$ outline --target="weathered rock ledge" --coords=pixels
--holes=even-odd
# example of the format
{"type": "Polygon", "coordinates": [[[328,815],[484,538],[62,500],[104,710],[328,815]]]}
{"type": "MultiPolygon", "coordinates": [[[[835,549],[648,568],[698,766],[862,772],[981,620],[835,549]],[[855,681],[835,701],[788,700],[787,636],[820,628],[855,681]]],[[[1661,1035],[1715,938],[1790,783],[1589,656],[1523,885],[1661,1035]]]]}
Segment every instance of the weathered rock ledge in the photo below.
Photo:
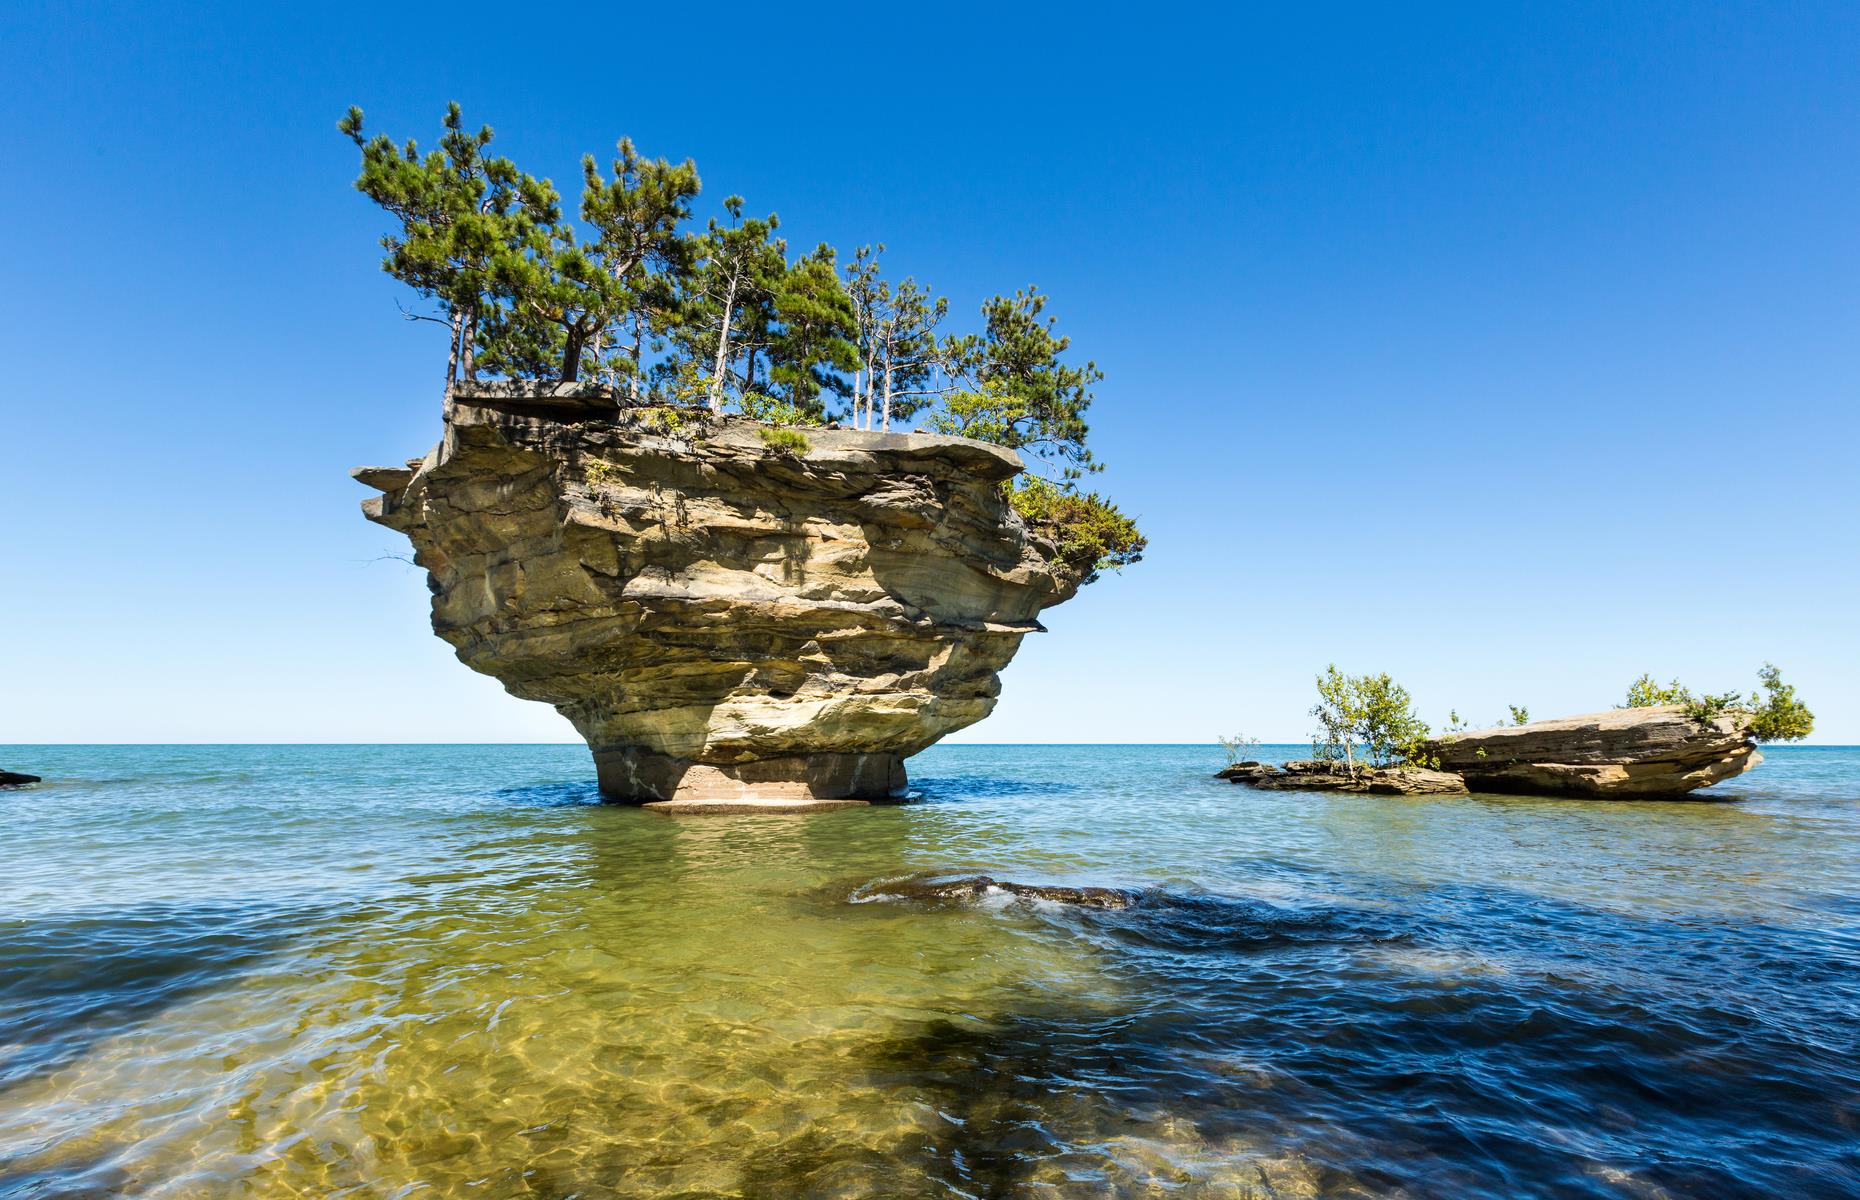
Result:
{"type": "Polygon", "coordinates": [[[1341,763],[1325,760],[1289,760],[1279,767],[1257,762],[1238,763],[1222,770],[1215,777],[1267,790],[1318,790],[1378,794],[1463,794],[1468,790],[1464,779],[1457,774],[1410,766],[1382,767],[1359,767],[1352,777],[1341,763]]]}
{"type": "Polygon", "coordinates": [[[1354,778],[1334,760],[1294,760],[1277,767],[1255,762],[1234,764],[1215,776],[1264,789],[1341,791],[1377,794],[1447,794],[1474,791],[1609,798],[1672,798],[1741,774],[1762,761],[1741,714],[1727,713],[1703,720],[1688,714],[1682,705],[1623,709],[1445,736],[1429,743],[1425,751],[1439,761],[1439,770],[1412,767],[1358,768],[1354,778]]]}
{"type": "Polygon", "coordinates": [[[1737,776],[1763,761],[1742,714],[1728,712],[1703,721],[1688,714],[1682,705],[1626,708],[1447,736],[1430,743],[1429,752],[1438,757],[1442,769],[1462,775],[1473,790],[1607,797],[1674,797],[1737,776]]]}
{"type": "Polygon", "coordinates": [[[353,476],[384,494],[363,504],[368,518],[407,535],[430,579],[433,628],[469,667],[497,678],[514,695],[555,705],[589,741],[604,795],[686,809],[804,808],[900,796],[906,784],[903,759],[992,711],[1004,668],[1043,609],[1072,597],[1085,575],[1019,519],[998,486],[1023,468],[1016,454],[982,442],[917,434],[807,429],[804,454],[769,448],[758,423],[686,409],[620,409],[596,386],[495,385],[453,395],[441,444],[405,466],[357,468],[353,476]]]}

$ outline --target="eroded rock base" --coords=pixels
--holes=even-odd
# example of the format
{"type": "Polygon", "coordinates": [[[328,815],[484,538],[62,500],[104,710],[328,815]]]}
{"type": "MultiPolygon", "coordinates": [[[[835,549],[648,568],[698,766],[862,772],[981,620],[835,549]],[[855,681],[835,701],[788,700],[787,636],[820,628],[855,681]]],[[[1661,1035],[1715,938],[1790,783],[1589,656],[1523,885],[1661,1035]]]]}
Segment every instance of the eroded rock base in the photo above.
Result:
{"type": "Polygon", "coordinates": [[[908,785],[902,757],[886,753],[786,756],[731,765],[696,763],[634,748],[617,748],[594,751],[598,782],[603,795],[618,802],[639,803],[656,810],[686,812],[807,811],[902,798],[908,785]]]}

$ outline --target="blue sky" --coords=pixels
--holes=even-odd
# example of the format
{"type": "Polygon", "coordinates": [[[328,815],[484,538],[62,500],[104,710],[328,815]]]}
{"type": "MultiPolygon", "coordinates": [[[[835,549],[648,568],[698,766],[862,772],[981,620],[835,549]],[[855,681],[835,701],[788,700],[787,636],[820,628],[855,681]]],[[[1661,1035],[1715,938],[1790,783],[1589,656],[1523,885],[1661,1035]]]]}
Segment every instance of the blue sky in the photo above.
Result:
{"type": "Polygon", "coordinates": [[[1216,10],[707,6],[703,15],[616,6],[571,24],[553,10],[455,5],[289,13],[261,6],[27,4],[0,14],[0,113],[7,129],[0,494],[0,741],[569,740],[566,723],[469,672],[428,632],[425,587],[392,534],[362,521],[348,467],[420,454],[435,440],[442,344],[396,315],[397,286],[376,270],[380,217],[350,186],[356,161],[333,122],[357,102],[377,129],[428,139],[451,98],[529,170],[572,181],[579,155],[629,134],[649,153],[696,158],[711,202],[738,191],[800,244],[888,242],[892,267],[934,282],[967,315],[985,295],[1037,282],[1079,347],[1107,371],[1092,421],[1106,491],[1143,520],[1153,552],[1056,611],[1006,674],[1003,703],[969,741],[1203,741],[1236,730],[1289,741],[1307,733],[1312,674],[1327,663],[1395,674],[1430,718],[1496,719],[1513,702],[1541,716],[1607,707],[1642,670],[1714,690],[1748,686],[1766,658],[1780,664],[1821,717],[1817,741],[1860,743],[1860,516],[1855,459],[1860,417],[1860,11],[1850,6],[1481,5],[1406,13],[1342,6],[1251,16],[1216,10]]]}

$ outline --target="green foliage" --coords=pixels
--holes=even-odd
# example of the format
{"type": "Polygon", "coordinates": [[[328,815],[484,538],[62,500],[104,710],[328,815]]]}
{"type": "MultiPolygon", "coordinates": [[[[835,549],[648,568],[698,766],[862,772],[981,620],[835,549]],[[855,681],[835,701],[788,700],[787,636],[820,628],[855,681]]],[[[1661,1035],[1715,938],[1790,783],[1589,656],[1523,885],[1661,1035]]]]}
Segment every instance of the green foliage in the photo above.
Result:
{"type": "Polygon", "coordinates": [[[942,334],[949,303],[909,276],[896,283],[881,276],[877,249],[861,248],[845,270],[828,244],[792,259],[775,215],[747,218],[743,197],[730,195],[700,233],[689,228],[702,185],[695,164],[648,157],[623,138],[607,172],[584,156],[579,203],[569,215],[554,184],[489,153],[492,129],[467,130],[455,103],[434,149],[363,134],[363,113],[352,107],[337,126],[362,152],[358,187],[394,219],[382,267],[437,305],[437,315],[408,314],[447,326],[450,342],[447,387],[480,371],[516,379],[594,380],[624,389],[634,408],[704,404],[716,415],[730,407],[781,428],[820,424],[849,412],[855,428],[917,420],[936,431],[985,440],[1017,450],[1044,471],[1008,490],[1014,507],[1029,521],[1049,529],[1066,558],[1091,577],[1139,561],[1146,540],[1127,516],[1076,481],[1102,468],[1086,445],[1092,389],[1104,377],[1093,362],[1074,363],[1044,294],[1032,287],[982,304],[979,332],[942,334]]]}
{"type": "Polygon", "coordinates": [[[895,287],[881,276],[879,258],[886,247],[861,246],[845,270],[845,285],[854,317],[854,343],[857,355],[853,376],[851,417],[854,428],[890,428],[893,419],[907,420],[932,403],[941,390],[937,384],[944,357],[936,330],[948,314],[948,302],[908,277],[895,287]]]}
{"type": "Polygon", "coordinates": [[[1091,582],[1105,569],[1118,570],[1140,560],[1147,541],[1130,518],[1096,493],[1082,493],[1038,477],[1022,475],[1006,487],[1009,504],[1031,525],[1053,536],[1063,560],[1087,572],[1085,583],[1091,582]]]}
{"type": "Polygon", "coordinates": [[[1759,672],[1760,686],[1765,694],[1760,702],[1753,696],[1752,718],[1749,727],[1750,734],[1760,741],[1796,741],[1804,739],[1813,732],[1814,715],[1798,698],[1794,686],[1782,682],[1779,669],[1767,662],[1759,672]]]}
{"type": "Polygon", "coordinates": [[[796,429],[775,427],[758,430],[762,443],[774,452],[798,457],[803,456],[811,450],[811,443],[805,434],[796,429]]]}
{"type": "MultiPolygon", "coordinates": [[[[510,160],[485,154],[494,134],[488,125],[473,133],[464,129],[460,107],[449,103],[437,148],[423,155],[414,140],[398,146],[385,135],[364,137],[364,113],[352,106],[337,126],[361,150],[362,168],[354,186],[397,219],[398,230],[383,237],[383,270],[439,304],[440,317],[408,316],[447,325],[449,333],[447,386],[459,378],[474,378],[478,345],[509,326],[510,313],[492,314],[498,304],[491,294],[499,256],[560,220],[554,189],[520,172],[510,160]]],[[[500,348],[501,361],[532,363],[536,346],[500,348]]]]}
{"type": "Polygon", "coordinates": [[[847,395],[851,389],[840,373],[853,371],[860,365],[859,351],[852,340],[856,332],[852,303],[840,282],[833,249],[823,244],[807,257],[800,259],[779,276],[772,296],[775,321],[768,341],[769,379],[783,401],[817,421],[825,418],[823,394],[847,395]]]}
{"type": "Polygon", "coordinates": [[[591,154],[583,159],[584,189],[580,215],[597,233],[592,247],[605,271],[619,284],[621,305],[611,349],[607,344],[607,329],[597,332],[592,343],[595,376],[605,382],[624,383],[634,398],[641,396],[649,369],[647,347],[669,331],[676,314],[677,282],[692,270],[692,246],[679,227],[691,216],[690,204],[702,187],[692,160],[675,165],[663,158],[649,159],[641,155],[629,138],[620,139],[610,181],[602,177],[591,154]]]}
{"type": "Polygon", "coordinates": [[[1230,766],[1243,761],[1255,760],[1261,743],[1259,738],[1236,734],[1232,737],[1218,737],[1217,741],[1226,752],[1230,766]]]}
{"type": "Polygon", "coordinates": [[[669,437],[684,437],[698,432],[703,426],[702,420],[687,409],[669,404],[658,404],[630,410],[629,415],[634,427],[651,434],[669,437]]]}
{"type": "MultiPolygon", "coordinates": [[[[881,427],[888,430],[893,419],[909,420],[935,399],[935,382],[942,356],[936,330],[948,315],[948,301],[908,277],[894,289],[881,282],[875,341],[881,427]]],[[[867,429],[871,427],[871,414],[868,409],[867,429]]]]}
{"type": "Polygon", "coordinates": [[[1091,387],[1104,377],[1092,361],[1078,367],[1060,362],[1071,341],[1055,332],[1056,318],[1043,315],[1048,298],[1031,287],[1009,298],[997,295],[983,305],[983,332],[947,338],[942,345],[946,371],[962,385],[946,399],[945,406],[930,422],[936,432],[978,438],[1027,452],[1058,468],[1067,481],[1099,468],[1085,444],[1088,428],[1084,416],[1092,401],[1091,387]]]}
{"type": "Polygon", "coordinates": [[[1650,675],[1643,675],[1630,686],[1625,707],[1641,707],[1664,704],[1682,704],[1689,718],[1706,723],[1728,712],[1746,714],[1749,734],[1760,741],[1795,741],[1807,737],[1813,730],[1813,714],[1799,699],[1793,686],[1783,682],[1777,667],[1766,662],[1758,674],[1762,696],[1754,692],[1747,697],[1738,692],[1696,695],[1676,679],[1664,687],[1657,686],[1650,675]]]}
{"type": "Polygon", "coordinates": [[[1663,687],[1658,685],[1650,674],[1642,674],[1628,689],[1625,703],[1619,707],[1633,708],[1692,703],[1692,693],[1676,679],[1663,687]]]}
{"type": "Polygon", "coordinates": [[[813,415],[796,407],[783,399],[754,392],[739,397],[738,405],[742,414],[755,420],[780,427],[800,427],[818,425],[813,415]]]}
{"type": "Polygon", "coordinates": [[[554,378],[560,373],[566,343],[563,326],[538,320],[534,316],[493,298],[487,298],[476,328],[476,368],[489,374],[511,378],[554,378]]]}
{"type": "Polygon", "coordinates": [[[1511,721],[1514,726],[1522,726],[1528,724],[1530,720],[1528,709],[1524,706],[1508,705],[1511,721]]]}
{"type": "Polygon", "coordinates": [[[705,397],[714,413],[721,413],[732,392],[745,397],[757,390],[757,357],[774,324],[773,296],[786,266],[786,245],[774,236],[780,219],[772,213],[765,218],[746,218],[744,198],[733,195],[723,201],[727,221],[711,219],[705,232],[692,239],[688,248],[691,270],[678,282],[678,318],[670,337],[676,351],[671,361],[675,371],[686,361],[705,377],[705,397]]]}
{"type": "Polygon", "coordinates": [[[1700,723],[1710,722],[1726,712],[1743,711],[1741,692],[1729,692],[1718,695],[1705,694],[1688,698],[1683,704],[1688,717],[1700,723]]]}
{"type": "Polygon", "coordinates": [[[1332,664],[1316,680],[1320,700],[1310,711],[1321,727],[1312,739],[1314,757],[1344,761],[1351,776],[1355,776],[1359,746],[1366,762],[1377,767],[1398,763],[1438,767],[1438,760],[1424,750],[1429,729],[1414,712],[1410,694],[1386,674],[1348,676],[1332,664]]]}

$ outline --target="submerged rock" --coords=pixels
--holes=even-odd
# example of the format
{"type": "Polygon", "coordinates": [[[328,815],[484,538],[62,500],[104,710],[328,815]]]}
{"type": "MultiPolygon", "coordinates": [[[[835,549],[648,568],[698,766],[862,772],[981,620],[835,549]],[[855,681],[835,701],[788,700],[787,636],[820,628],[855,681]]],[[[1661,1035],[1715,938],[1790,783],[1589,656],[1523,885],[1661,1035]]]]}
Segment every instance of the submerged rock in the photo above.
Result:
{"type": "Polygon", "coordinates": [[[0,787],[8,787],[21,786],[41,782],[41,776],[0,770],[0,787]]]}
{"type": "Polygon", "coordinates": [[[1290,760],[1279,767],[1251,761],[1233,764],[1214,777],[1269,790],[1309,790],[1340,791],[1369,794],[1458,794],[1467,792],[1466,782],[1457,774],[1412,766],[1378,767],[1359,766],[1352,776],[1342,763],[1328,760],[1290,760]]]}
{"type": "Polygon", "coordinates": [[[1000,485],[1023,468],[1013,452],[975,440],[915,434],[806,429],[804,446],[766,445],[761,424],[690,409],[617,409],[595,385],[494,385],[453,395],[442,443],[407,468],[358,468],[354,476],[384,493],[363,505],[367,517],[409,536],[432,591],[433,628],[468,666],[499,679],[513,695],[553,704],[589,741],[603,793],[616,799],[701,806],[804,808],[836,800],[894,798],[905,790],[904,758],[989,714],[999,693],[999,676],[1043,609],[1072,597],[1090,566],[1066,562],[1007,505],[1000,485]]]}
{"type": "Polygon", "coordinates": [[[936,902],[967,901],[1002,895],[1103,909],[1124,909],[1137,902],[1138,893],[1121,889],[1029,884],[1000,880],[984,875],[955,877],[930,876],[888,881],[859,891],[854,898],[867,900],[881,898],[936,902]]]}
{"type": "Polygon", "coordinates": [[[1461,774],[1475,790],[1624,798],[1677,796],[1741,774],[1762,761],[1742,713],[1725,713],[1703,721],[1689,715],[1681,705],[1621,709],[1446,736],[1428,745],[1443,769],[1461,774]]]}

